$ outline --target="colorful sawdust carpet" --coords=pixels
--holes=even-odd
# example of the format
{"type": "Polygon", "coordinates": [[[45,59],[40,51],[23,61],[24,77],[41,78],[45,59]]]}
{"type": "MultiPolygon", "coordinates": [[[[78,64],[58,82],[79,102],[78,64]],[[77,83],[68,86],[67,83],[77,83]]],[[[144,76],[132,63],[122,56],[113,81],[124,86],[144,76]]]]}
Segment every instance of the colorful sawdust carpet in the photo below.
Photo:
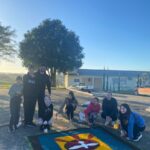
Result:
{"type": "Polygon", "coordinates": [[[118,139],[112,135],[108,133],[102,129],[98,127],[96,128],[85,128],[72,130],[68,131],[52,133],[35,136],[28,137],[33,149],[36,150],[133,150],[133,147],[130,145],[118,139]]]}

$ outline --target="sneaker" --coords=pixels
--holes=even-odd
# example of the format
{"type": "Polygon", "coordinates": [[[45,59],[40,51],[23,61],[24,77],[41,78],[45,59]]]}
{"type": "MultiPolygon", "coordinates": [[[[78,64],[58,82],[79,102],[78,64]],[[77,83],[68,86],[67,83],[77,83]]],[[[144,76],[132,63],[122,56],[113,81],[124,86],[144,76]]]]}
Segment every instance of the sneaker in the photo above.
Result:
{"type": "Polygon", "coordinates": [[[110,122],[109,121],[105,121],[105,126],[108,126],[110,122]]]}
{"type": "Polygon", "coordinates": [[[44,132],[45,134],[48,133],[48,129],[44,129],[44,132]]]}
{"type": "Polygon", "coordinates": [[[20,122],[16,125],[17,127],[18,129],[22,124],[22,122],[20,122]]]}
{"type": "Polygon", "coordinates": [[[142,138],[142,134],[140,133],[138,137],[133,140],[133,141],[137,142],[142,138]]]}

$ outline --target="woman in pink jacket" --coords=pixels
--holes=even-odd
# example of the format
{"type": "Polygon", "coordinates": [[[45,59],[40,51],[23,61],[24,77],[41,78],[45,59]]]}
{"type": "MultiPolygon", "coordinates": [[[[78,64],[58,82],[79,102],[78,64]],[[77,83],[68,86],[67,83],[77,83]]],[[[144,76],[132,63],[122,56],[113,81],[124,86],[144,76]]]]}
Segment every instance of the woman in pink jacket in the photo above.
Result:
{"type": "Polygon", "coordinates": [[[93,125],[94,125],[95,121],[97,117],[97,114],[100,112],[101,106],[99,103],[99,99],[96,97],[92,99],[90,104],[88,106],[84,111],[85,116],[87,121],[90,126],[93,125]]]}

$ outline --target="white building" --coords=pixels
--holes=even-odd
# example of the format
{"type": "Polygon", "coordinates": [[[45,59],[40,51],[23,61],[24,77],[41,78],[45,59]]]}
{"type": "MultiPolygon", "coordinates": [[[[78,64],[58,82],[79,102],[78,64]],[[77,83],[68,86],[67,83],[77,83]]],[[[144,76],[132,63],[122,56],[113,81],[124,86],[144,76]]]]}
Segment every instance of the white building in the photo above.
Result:
{"type": "Polygon", "coordinates": [[[78,71],[67,73],[65,76],[65,87],[75,86],[81,84],[83,84],[87,86],[93,86],[96,91],[106,90],[119,91],[134,91],[138,84],[139,78],[143,77],[144,74],[147,74],[149,77],[149,72],[143,71],[134,71],[116,70],[100,70],[82,69],[76,70],[78,71]]]}

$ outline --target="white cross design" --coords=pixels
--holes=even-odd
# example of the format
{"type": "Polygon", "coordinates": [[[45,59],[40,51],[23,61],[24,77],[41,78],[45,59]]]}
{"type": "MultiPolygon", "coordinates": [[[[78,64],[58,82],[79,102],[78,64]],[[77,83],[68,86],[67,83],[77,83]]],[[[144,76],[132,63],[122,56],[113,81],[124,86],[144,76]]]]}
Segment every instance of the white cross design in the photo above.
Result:
{"type": "Polygon", "coordinates": [[[84,141],[79,141],[77,142],[81,145],[74,146],[68,149],[71,150],[76,150],[80,148],[84,148],[87,149],[92,146],[97,146],[99,144],[97,143],[93,143],[85,144],[84,141]]]}

